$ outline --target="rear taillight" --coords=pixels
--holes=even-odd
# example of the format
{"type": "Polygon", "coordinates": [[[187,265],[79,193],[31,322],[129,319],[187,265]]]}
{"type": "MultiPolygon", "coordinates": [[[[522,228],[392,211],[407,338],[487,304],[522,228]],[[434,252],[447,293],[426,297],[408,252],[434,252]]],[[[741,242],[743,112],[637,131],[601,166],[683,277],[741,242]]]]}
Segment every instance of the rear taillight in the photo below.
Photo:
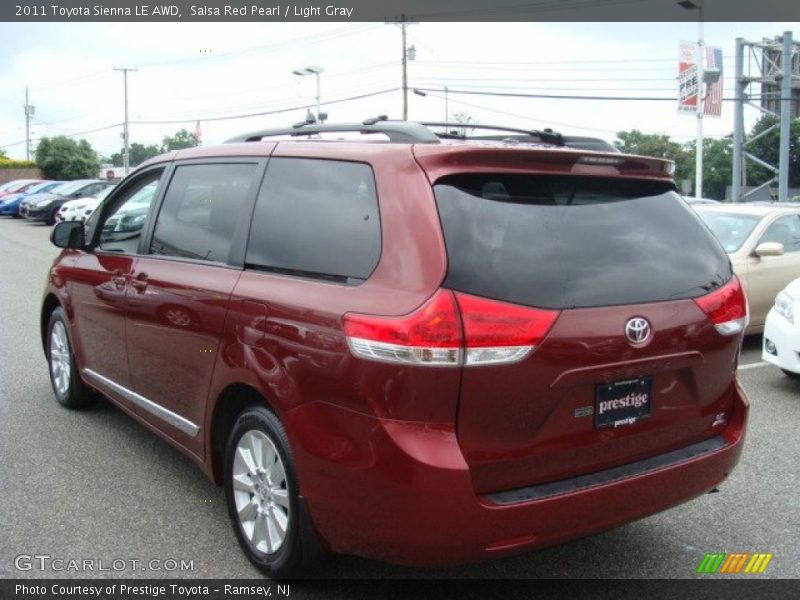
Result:
{"type": "Polygon", "coordinates": [[[399,318],[352,314],[344,315],[344,329],[350,349],[355,356],[369,360],[430,366],[470,366],[515,363],[527,357],[541,341],[558,317],[558,312],[524,307],[440,289],[435,295],[413,313],[399,318]]]}
{"type": "Polygon", "coordinates": [[[734,275],[728,283],[716,290],[695,300],[699,307],[706,313],[718,332],[723,335],[732,335],[742,332],[748,324],[748,309],[746,297],[738,278],[734,275]]]}
{"type": "Polygon", "coordinates": [[[397,318],[354,314],[347,314],[344,318],[344,329],[350,349],[355,356],[377,361],[435,366],[459,366],[461,362],[461,328],[453,293],[447,290],[440,290],[412,314],[397,318]]]}
{"type": "Polygon", "coordinates": [[[465,294],[456,293],[463,326],[465,341],[465,365],[479,365],[517,362],[529,355],[542,340],[554,323],[560,312],[524,307],[465,294]]]}

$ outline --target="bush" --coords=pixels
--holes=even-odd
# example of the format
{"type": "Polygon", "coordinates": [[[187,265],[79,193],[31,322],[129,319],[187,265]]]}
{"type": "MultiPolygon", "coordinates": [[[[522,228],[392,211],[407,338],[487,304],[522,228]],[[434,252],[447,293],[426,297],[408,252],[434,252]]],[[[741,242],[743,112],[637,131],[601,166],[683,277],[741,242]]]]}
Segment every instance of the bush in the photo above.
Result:
{"type": "Polygon", "coordinates": [[[16,160],[0,157],[0,169],[11,169],[30,168],[34,168],[37,166],[35,162],[31,161],[23,160],[16,160]]]}
{"type": "Polygon", "coordinates": [[[46,178],[56,180],[70,180],[96,177],[101,165],[99,158],[86,140],[75,141],[65,136],[59,136],[51,138],[43,137],[36,148],[36,162],[46,178]]]}

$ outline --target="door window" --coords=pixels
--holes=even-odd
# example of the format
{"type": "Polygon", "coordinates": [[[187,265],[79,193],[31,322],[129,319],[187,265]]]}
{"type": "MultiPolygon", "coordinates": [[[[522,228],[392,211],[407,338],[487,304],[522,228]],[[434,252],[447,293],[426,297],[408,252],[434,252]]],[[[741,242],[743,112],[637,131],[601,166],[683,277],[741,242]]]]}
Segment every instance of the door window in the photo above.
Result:
{"type": "Polygon", "coordinates": [[[780,218],[770,225],[762,237],[759,243],[770,242],[778,242],[783,244],[785,253],[800,251],[800,215],[788,215],[780,218]]]}
{"type": "Polygon", "coordinates": [[[323,279],[344,283],[357,283],[369,277],[379,259],[381,248],[381,234],[376,189],[372,170],[367,164],[327,160],[284,158],[273,158],[269,162],[266,175],[255,207],[246,259],[247,266],[284,274],[323,279]]]}
{"type": "Polygon", "coordinates": [[[97,248],[102,251],[129,254],[136,254],[140,238],[147,221],[151,205],[155,197],[157,187],[162,171],[159,170],[142,179],[129,188],[123,193],[123,197],[115,199],[113,209],[97,224],[90,223],[91,227],[100,227],[100,240],[97,248]]]}
{"type": "Polygon", "coordinates": [[[177,167],[165,195],[156,223],[149,254],[222,262],[227,262],[237,224],[255,178],[258,165],[254,163],[238,164],[237,163],[186,165],[177,167]]]}

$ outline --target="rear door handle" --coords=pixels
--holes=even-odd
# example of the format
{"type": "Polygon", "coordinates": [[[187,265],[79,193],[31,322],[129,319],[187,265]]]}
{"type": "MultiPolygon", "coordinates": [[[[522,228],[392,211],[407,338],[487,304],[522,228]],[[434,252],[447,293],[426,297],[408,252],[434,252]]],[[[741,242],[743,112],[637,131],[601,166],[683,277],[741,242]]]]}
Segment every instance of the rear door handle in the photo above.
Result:
{"type": "Polygon", "coordinates": [[[148,277],[147,273],[142,272],[135,277],[131,283],[132,287],[138,291],[143,292],[147,288],[148,282],[148,277]]]}

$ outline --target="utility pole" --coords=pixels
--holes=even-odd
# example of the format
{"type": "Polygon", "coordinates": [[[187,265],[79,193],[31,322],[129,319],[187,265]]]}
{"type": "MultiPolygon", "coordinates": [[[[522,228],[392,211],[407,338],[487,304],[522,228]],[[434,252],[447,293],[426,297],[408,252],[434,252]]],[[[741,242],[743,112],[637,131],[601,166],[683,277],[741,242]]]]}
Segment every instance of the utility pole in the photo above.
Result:
{"type": "Polygon", "coordinates": [[[403,102],[402,119],[405,121],[408,117],[408,93],[407,70],[407,35],[406,31],[407,27],[406,17],[402,14],[402,20],[400,25],[401,29],[402,47],[402,80],[403,102]]]}
{"type": "Polygon", "coordinates": [[[29,91],[26,86],[25,93],[25,104],[24,109],[26,121],[26,160],[31,160],[30,120],[35,113],[35,107],[29,103],[29,91]]]}
{"type": "Polygon", "coordinates": [[[129,163],[129,127],[128,104],[128,95],[127,76],[129,71],[134,72],[138,71],[138,68],[126,67],[114,67],[114,71],[121,71],[123,74],[124,98],[124,111],[123,146],[123,164],[125,176],[129,173],[130,164],[129,163]]]}
{"type": "Polygon", "coordinates": [[[407,15],[403,14],[398,18],[388,19],[384,22],[398,24],[401,29],[402,57],[402,119],[407,121],[408,115],[408,88],[407,65],[409,59],[413,60],[415,56],[415,47],[408,48],[407,43],[407,25],[414,24],[417,22],[409,21],[407,15]]]}

